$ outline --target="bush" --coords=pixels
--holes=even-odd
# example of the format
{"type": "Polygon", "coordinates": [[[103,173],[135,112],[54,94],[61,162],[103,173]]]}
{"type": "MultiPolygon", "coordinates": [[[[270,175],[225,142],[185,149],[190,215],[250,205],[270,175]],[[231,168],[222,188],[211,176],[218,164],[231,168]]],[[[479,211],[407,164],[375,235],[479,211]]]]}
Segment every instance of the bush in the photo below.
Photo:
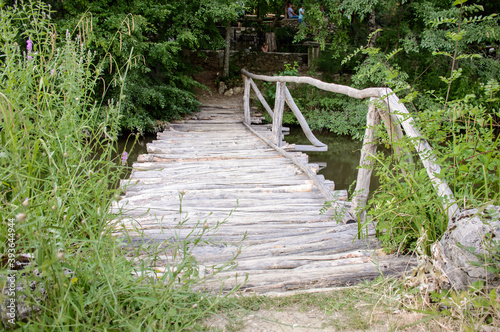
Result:
{"type": "MultiPolygon", "coordinates": [[[[500,178],[499,125],[500,114],[495,104],[498,100],[495,95],[500,91],[496,79],[489,78],[486,84],[481,81],[489,77],[473,80],[467,79],[468,85],[466,91],[462,85],[463,67],[470,68],[470,61],[480,57],[476,54],[469,54],[459,51],[464,49],[463,31],[491,18],[472,17],[460,22],[461,16],[448,27],[447,39],[456,45],[454,53],[436,52],[437,62],[444,55],[452,64],[450,73],[438,80],[442,84],[441,92],[427,91],[426,95],[413,90],[405,80],[408,76],[388,63],[397,52],[386,55],[375,49],[365,50],[369,57],[358,73],[358,79],[369,76],[385,83],[401,94],[407,94],[406,101],[409,105],[416,106],[420,111],[412,114],[421,130],[422,138],[427,139],[434,150],[432,156],[441,167],[441,174],[436,175],[448,183],[455,196],[455,203],[462,209],[476,208],[499,203],[500,178]],[[459,68],[457,64],[458,59],[465,59],[459,68]],[[412,104],[420,100],[419,104],[412,104]]],[[[410,251],[419,248],[421,253],[430,254],[430,245],[439,239],[448,226],[448,218],[445,207],[448,203],[436,194],[424,169],[413,149],[412,139],[404,139],[397,143],[404,154],[385,157],[379,153],[376,158],[376,171],[380,179],[381,186],[374,194],[371,201],[372,207],[369,212],[377,222],[379,235],[384,244],[392,250],[410,251]],[[416,162],[408,162],[408,157],[416,162]]],[[[392,141],[385,133],[382,127],[379,131],[382,140],[387,143],[392,141]]],[[[438,18],[429,24],[437,28],[444,24],[442,19],[438,18]]],[[[475,7],[470,7],[462,10],[473,12],[475,7]]]]}
{"type": "MultiPolygon", "coordinates": [[[[127,233],[118,238],[112,236],[114,229],[110,221],[120,215],[111,214],[112,201],[119,198],[120,189],[113,189],[124,169],[124,160],[113,160],[111,156],[119,127],[121,98],[99,106],[93,98],[102,69],[82,42],[83,35],[73,40],[68,34],[61,41],[48,18],[48,7],[40,2],[21,2],[15,7],[2,6],[0,10],[1,67],[0,74],[0,214],[4,226],[0,230],[1,269],[0,278],[2,289],[2,323],[4,328],[19,328],[26,330],[177,330],[195,326],[197,320],[207,312],[216,301],[213,297],[192,291],[192,286],[200,281],[196,260],[190,255],[194,243],[198,243],[205,230],[202,226],[194,229],[190,238],[168,244],[127,246],[127,233]],[[152,268],[159,254],[172,256],[162,274],[152,268]],[[16,301],[15,318],[6,316],[5,306],[16,301]],[[139,263],[129,258],[140,254],[147,254],[139,263]]],[[[120,87],[127,80],[123,74],[120,80],[110,83],[120,87]]]]}

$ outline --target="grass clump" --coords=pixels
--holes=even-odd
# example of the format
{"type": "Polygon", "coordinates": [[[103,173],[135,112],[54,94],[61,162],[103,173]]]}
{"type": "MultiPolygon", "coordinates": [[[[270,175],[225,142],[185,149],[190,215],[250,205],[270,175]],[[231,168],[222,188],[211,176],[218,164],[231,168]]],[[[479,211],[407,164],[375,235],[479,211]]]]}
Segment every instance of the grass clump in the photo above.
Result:
{"type": "MultiPolygon", "coordinates": [[[[112,159],[119,126],[120,98],[103,105],[94,102],[93,95],[101,95],[107,91],[95,91],[102,70],[92,53],[87,51],[81,35],[59,36],[51,23],[49,7],[40,1],[20,1],[13,7],[0,3],[0,155],[0,215],[3,223],[0,232],[1,269],[0,273],[2,326],[6,329],[18,328],[35,331],[52,330],[134,331],[175,330],[195,327],[199,318],[206,314],[218,299],[192,290],[192,285],[200,281],[196,267],[198,263],[189,255],[179,255],[167,273],[157,276],[144,261],[140,264],[129,256],[146,253],[151,261],[161,254],[175,250],[184,254],[191,249],[188,241],[169,246],[139,245],[132,250],[119,239],[113,237],[109,221],[117,217],[110,212],[111,203],[121,195],[115,185],[124,169],[123,161],[112,159]]],[[[125,69],[109,85],[122,86],[127,81],[125,69]]]]}
{"type": "Polygon", "coordinates": [[[432,291],[423,284],[415,286],[415,278],[383,277],[351,287],[342,287],[323,292],[278,296],[251,295],[227,298],[216,305],[217,318],[213,317],[204,321],[204,328],[213,331],[251,331],[253,327],[274,331],[291,331],[298,329],[329,331],[466,331],[489,331],[491,327],[498,326],[500,313],[498,290],[487,290],[484,284],[478,283],[463,292],[447,291],[432,291]]]}

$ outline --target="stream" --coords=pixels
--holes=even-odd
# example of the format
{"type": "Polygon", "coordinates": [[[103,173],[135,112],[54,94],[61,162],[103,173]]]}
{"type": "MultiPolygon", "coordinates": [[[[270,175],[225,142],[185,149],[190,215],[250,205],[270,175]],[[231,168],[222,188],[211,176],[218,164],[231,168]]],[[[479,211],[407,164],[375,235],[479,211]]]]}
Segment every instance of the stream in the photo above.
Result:
{"type": "MultiPolygon", "coordinates": [[[[335,189],[340,190],[344,189],[348,190],[350,185],[356,180],[360,156],[360,151],[362,147],[362,141],[356,140],[348,136],[340,136],[327,131],[313,131],[314,135],[322,142],[328,145],[328,151],[324,152],[307,152],[310,163],[318,163],[326,166],[317,173],[324,175],[326,179],[331,180],[335,182],[335,189]]],[[[303,132],[300,126],[290,126],[290,133],[284,137],[285,141],[291,144],[311,145],[303,132]]],[[[372,175],[372,179],[370,187],[370,192],[377,188],[379,184],[377,178],[372,175]]]]}
{"type": "MultiPolygon", "coordinates": [[[[350,185],[356,180],[362,142],[354,139],[348,136],[339,136],[326,131],[321,132],[317,131],[313,133],[320,141],[328,145],[328,152],[308,152],[310,162],[325,165],[318,173],[324,175],[326,179],[334,181],[336,189],[343,189],[348,190],[350,185]]],[[[124,150],[128,152],[127,166],[131,167],[139,155],[147,153],[147,144],[156,139],[156,134],[150,133],[139,137],[134,145],[134,135],[126,135],[120,136],[118,140],[117,157],[121,155],[124,150]]],[[[300,126],[291,126],[289,134],[285,136],[285,141],[292,144],[310,144],[303,132],[300,126]]],[[[373,176],[370,191],[371,192],[378,187],[378,180],[373,176]]],[[[124,179],[130,175],[130,171],[124,174],[124,179]]]]}

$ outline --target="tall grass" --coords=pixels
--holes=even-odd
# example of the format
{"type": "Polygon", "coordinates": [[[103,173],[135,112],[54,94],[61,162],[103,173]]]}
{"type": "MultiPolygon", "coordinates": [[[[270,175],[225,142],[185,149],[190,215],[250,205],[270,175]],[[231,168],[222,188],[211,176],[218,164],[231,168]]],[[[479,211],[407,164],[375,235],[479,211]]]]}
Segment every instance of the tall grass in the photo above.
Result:
{"type": "MultiPolygon", "coordinates": [[[[161,277],[151,276],[148,264],[138,264],[126,257],[146,253],[151,261],[172,248],[139,246],[131,249],[112,236],[109,221],[117,216],[110,214],[111,203],[121,194],[113,185],[125,169],[121,160],[112,160],[119,119],[119,100],[100,105],[93,99],[104,92],[94,90],[100,77],[101,68],[91,52],[86,51],[82,36],[58,36],[50,22],[49,8],[41,2],[31,1],[12,7],[0,3],[0,215],[3,222],[0,232],[0,251],[2,258],[0,281],[4,291],[2,295],[2,327],[32,330],[131,330],[176,330],[196,326],[196,321],[210,309],[217,299],[190,290],[197,281],[196,261],[188,254],[192,247],[187,241],[177,243],[176,248],[185,255],[178,257],[180,265],[161,277]],[[16,318],[9,321],[5,307],[12,298],[16,301],[16,318]],[[13,297],[7,293],[12,275],[15,279],[16,293],[13,297]]],[[[110,84],[124,84],[126,78],[122,76],[110,84]]],[[[203,230],[192,235],[197,238],[203,230]]]]}

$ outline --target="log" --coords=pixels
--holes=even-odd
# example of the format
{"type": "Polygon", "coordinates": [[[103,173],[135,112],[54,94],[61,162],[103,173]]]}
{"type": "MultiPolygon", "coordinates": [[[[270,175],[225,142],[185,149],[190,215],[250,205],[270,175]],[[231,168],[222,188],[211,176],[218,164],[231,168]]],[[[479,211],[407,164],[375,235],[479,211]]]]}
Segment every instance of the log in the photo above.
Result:
{"type": "Polygon", "coordinates": [[[328,151],[328,146],[325,145],[325,146],[320,147],[312,145],[294,145],[293,149],[291,149],[292,151],[309,152],[324,152],[328,151]]]}
{"type": "Polygon", "coordinates": [[[274,111],[273,117],[272,136],[272,143],[280,148],[283,145],[282,140],[282,124],[284,108],[285,97],[285,93],[284,93],[286,85],[281,82],[277,82],[276,89],[276,93],[274,111]]]}
{"type": "Polygon", "coordinates": [[[404,129],[407,136],[414,139],[412,141],[415,148],[419,155],[433,186],[437,192],[438,196],[442,198],[444,202],[443,207],[448,217],[449,223],[450,224],[453,217],[458,211],[458,206],[455,202],[454,194],[444,180],[440,179],[437,175],[441,174],[441,167],[435,162],[435,158],[433,155],[433,150],[427,141],[421,138],[421,134],[414,126],[414,121],[405,106],[399,102],[399,98],[395,95],[391,89],[380,89],[380,97],[382,97],[388,108],[390,113],[395,115],[404,129]]]}
{"type": "Polygon", "coordinates": [[[309,150],[312,151],[327,151],[327,146],[327,145],[323,143],[316,138],[312,132],[300,110],[294,101],[288,89],[289,88],[285,88],[285,95],[286,101],[288,105],[296,117],[301,127],[309,141],[316,147],[326,148],[325,150],[309,150]]]}
{"type": "Polygon", "coordinates": [[[312,85],[322,90],[338,93],[344,94],[357,99],[363,99],[373,97],[379,97],[381,92],[382,88],[369,88],[360,90],[347,86],[331,83],[326,83],[314,78],[308,77],[286,76],[274,76],[258,75],[250,73],[244,69],[240,71],[245,75],[253,79],[261,80],[269,82],[298,83],[298,84],[303,83],[312,85]]]}
{"type": "Polygon", "coordinates": [[[266,32],[266,36],[265,34],[266,39],[266,43],[268,47],[267,51],[270,52],[275,52],[277,49],[276,41],[276,37],[274,32],[266,32]]]}
{"type": "Polygon", "coordinates": [[[372,158],[376,153],[377,146],[375,138],[375,127],[380,123],[380,118],[373,103],[375,98],[371,98],[371,102],[369,106],[369,110],[367,114],[367,122],[359,166],[355,191],[355,195],[352,200],[352,213],[359,216],[360,223],[364,225],[366,218],[366,211],[361,211],[366,204],[368,197],[372,171],[374,162],[372,158]]]}
{"type": "Polygon", "coordinates": [[[243,76],[244,84],[244,93],[243,97],[244,105],[244,119],[245,123],[250,124],[251,124],[250,103],[250,84],[251,78],[247,77],[248,76],[243,76]]]}

